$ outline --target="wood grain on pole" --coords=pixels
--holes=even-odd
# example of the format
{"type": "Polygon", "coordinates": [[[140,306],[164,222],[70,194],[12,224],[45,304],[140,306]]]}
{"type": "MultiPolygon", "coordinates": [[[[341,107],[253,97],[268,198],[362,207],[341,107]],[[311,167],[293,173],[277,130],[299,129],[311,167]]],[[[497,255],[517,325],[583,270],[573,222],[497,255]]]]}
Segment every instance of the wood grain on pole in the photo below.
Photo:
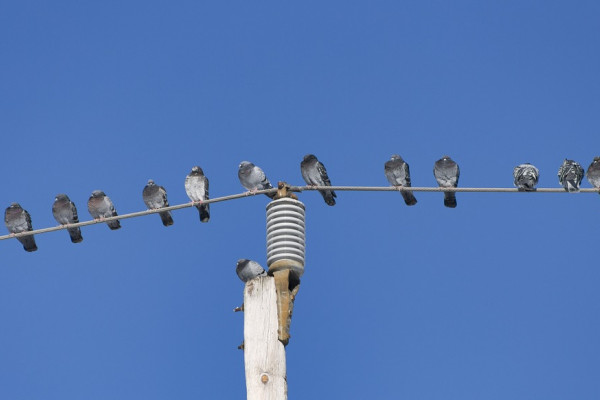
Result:
{"type": "Polygon", "coordinates": [[[244,349],[247,395],[247,400],[287,400],[286,364],[285,348],[278,338],[278,323],[277,298],[274,277],[267,276],[256,278],[246,283],[244,294],[244,349]]]}

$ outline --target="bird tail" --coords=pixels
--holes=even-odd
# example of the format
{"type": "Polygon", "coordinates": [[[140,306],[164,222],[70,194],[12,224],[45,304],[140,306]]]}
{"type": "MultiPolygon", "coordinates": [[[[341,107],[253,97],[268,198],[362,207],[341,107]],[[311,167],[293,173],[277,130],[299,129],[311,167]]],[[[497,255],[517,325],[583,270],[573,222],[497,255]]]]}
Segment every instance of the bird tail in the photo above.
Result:
{"type": "Polygon", "coordinates": [[[107,224],[111,230],[116,230],[120,228],[121,228],[121,226],[119,220],[115,220],[107,222],[107,224]]]}
{"type": "Polygon", "coordinates": [[[18,239],[22,244],[25,251],[30,252],[36,251],[38,249],[34,239],[33,235],[28,235],[30,236],[18,237],[18,239]]]}
{"type": "Polygon", "coordinates": [[[575,180],[567,180],[566,182],[567,184],[565,188],[568,192],[578,192],[580,191],[579,186],[575,180]]]}
{"type": "Polygon", "coordinates": [[[320,192],[325,201],[327,205],[332,206],[334,206],[336,203],[335,198],[337,197],[334,191],[328,190],[320,191],[320,192]]]}
{"type": "Polygon", "coordinates": [[[173,225],[174,221],[173,220],[170,212],[168,211],[164,211],[166,212],[160,212],[159,215],[164,226],[168,226],[173,225]]]}
{"type": "Polygon", "coordinates": [[[447,207],[451,208],[455,208],[457,205],[456,197],[454,192],[444,192],[444,205],[447,207]]]}
{"type": "Polygon", "coordinates": [[[417,200],[413,193],[410,191],[402,191],[401,194],[404,199],[406,205],[409,206],[415,205],[417,202],[417,200]]]}
{"type": "MultiPolygon", "coordinates": [[[[265,181],[261,182],[262,184],[262,189],[273,189],[273,187],[269,181],[267,179],[266,183],[265,181]]],[[[274,193],[265,193],[266,196],[272,199],[276,196],[277,192],[272,192],[274,193]]]]}
{"type": "Polygon", "coordinates": [[[72,243],[78,243],[82,241],[83,239],[80,228],[76,227],[78,228],[69,228],[68,231],[72,243]]]}
{"type": "Polygon", "coordinates": [[[197,206],[197,208],[199,212],[200,217],[200,221],[205,223],[209,221],[210,217],[210,204],[202,204],[197,206]]]}

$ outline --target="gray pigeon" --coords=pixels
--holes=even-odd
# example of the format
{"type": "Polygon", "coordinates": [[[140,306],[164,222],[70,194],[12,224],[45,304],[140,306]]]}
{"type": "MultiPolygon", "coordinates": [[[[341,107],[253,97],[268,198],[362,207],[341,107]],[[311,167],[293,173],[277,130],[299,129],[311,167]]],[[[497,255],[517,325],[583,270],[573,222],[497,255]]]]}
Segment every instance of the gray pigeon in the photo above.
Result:
{"type": "Polygon", "coordinates": [[[595,157],[592,162],[588,168],[587,173],[587,178],[591,185],[596,188],[600,188],[600,157],[595,157]]]}
{"type": "MultiPolygon", "coordinates": [[[[92,193],[88,201],[88,210],[92,217],[96,220],[100,220],[118,215],[112,202],[109,197],[105,195],[105,193],[99,190],[92,191],[92,193]]],[[[121,228],[119,220],[114,220],[107,222],[107,224],[111,230],[115,230],[121,228]]]]}
{"type": "MultiPolygon", "coordinates": [[[[33,230],[30,214],[17,203],[12,203],[5,211],[5,224],[8,230],[11,234],[15,234],[33,230]]],[[[24,249],[29,252],[37,251],[37,247],[33,235],[29,235],[16,238],[22,244],[24,249]]]]}
{"type": "MultiPolygon", "coordinates": [[[[388,181],[392,186],[401,187],[411,187],[411,182],[409,169],[409,165],[403,160],[401,156],[395,154],[384,164],[384,169],[385,175],[388,181]]],[[[409,191],[401,191],[401,195],[402,195],[407,206],[411,206],[416,204],[417,200],[413,193],[409,191]]]]}
{"type": "MultiPolygon", "coordinates": [[[[434,175],[439,186],[442,187],[457,187],[460,173],[458,164],[452,160],[449,156],[444,156],[434,164],[434,175]]],[[[454,192],[444,192],[444,206],[451,208],[455,208],[457,205],[456,197],[454,192]]]]}
{"type": "MultiPolygon", "coordinates": [[[[156,185],[152,179],[149,179],[147,184],[144,188],[142,194],[143,200],[148,209],[154,210],[155,209],[159,209],[165,207],[169,207],[166,191],[162,186],[156,185]]],[[[170,211],[164,211],[158,213],[164,226],[169,226],[174,224],[170,211]]]]}
{"type": "Polygon", "coordinates": [[[237,262],[236,271],[237,275],[243,282],[247,282],[259,276],[267,276],[267,273],[261,265],[254,261],[246,259],[239,259],[237,262]]]}
{"type": "MultiPolygon", "coordinates": [[[[243,161],[239,164],[238,177],[242,186],[251,192],[255,192],[259,190],[264,190],[273,188],[262,169],[250,162],[246,161],[243,161]]],[[[276,192],[266,194],[265,195],[271,199],[275,197],[276,192]]]]}
{"type": "Polygon", "coordinates": [[[558,176],[559,182],[567,192],[577,192],[581,189],[579,187],[584,175],[584,171],[580,164],[572,160],[565,159],[560,167],[558,171],[558,176]]]}
{"type": "MultiPolygon", "coordinates": [[[[331,183],[324,165],[312,154],[304,155],[303,161],[300,164],[302,177],[308,185],[315,186],[331,186],[331,183]]],[[[319,190],[327,205],[332,206],[336,204],[335,198],[337,197],[333,190],[319,190]]]]}
{"type": "MultiPolygon", "coordinates": [[[[209,200],[209,182],[202,169],[198,166],[194,166],[191,171],[186,177],[185,182],[185,190],[189,198],[194,202],[201,202],[209,200]]],[[[199,204],[195,206],[199,212],[201,222],[208,222],[210,218],[210,204],[199,204]]]]}
{"type": "MultiPolygon", "coordinates": [[[[79,222],[76,207],[66,194],[58,194],[55,198],[52,208],[52,214],[57,222],[62,225],[78,223],[79,222]]],[[[72,243],[77,243],[82,242],[83,238],[79,227],[74,227],[72,228],[67,228],[72,243]]]]}
{"type": "Polygon", "coordinates": [[[514,168],[513,172],[514,180],[514,184],[518,189],[520,191],[536,191],[535,187],[538,182],[539,176],[539,171],[536,167],[529,163],[521,164],[514,168]]]}

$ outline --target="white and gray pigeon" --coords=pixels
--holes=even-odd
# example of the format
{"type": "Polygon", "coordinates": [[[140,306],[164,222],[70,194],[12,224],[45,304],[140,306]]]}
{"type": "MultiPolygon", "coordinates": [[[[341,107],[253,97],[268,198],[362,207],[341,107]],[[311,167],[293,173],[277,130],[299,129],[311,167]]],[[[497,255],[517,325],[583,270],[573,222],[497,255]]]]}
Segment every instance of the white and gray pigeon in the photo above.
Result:
{"type": "MultiPolygon", "coordinates": [[[[30,214],[17,203],[12,203],[5,211],[5,224],[8,230],[11,234],[15,234],[33,230],[30,214]]],[[[37,247],[33,235],[29,235],[16,238],[22,244],[24,249],[29,252],[37,251],[37,247]]]]}
{"type": "Polygon", "coordinates": [[[580,184],[583,178],[584,174],[583,169],[580,164],[572,160],[565,159],[560,167],[558,171],[558,175],[559,183],[564,187],[565,191],[572,192],[579,192],[580,188],[580,184]]]}
{"type": "Polygon", "coordinates": [[[595,157],[589,167],[588,167],[586,176],[591,185],[596,188],[600,188],[600,157],[595,157]]]}
{"type": "MultiPolygon", "coordinates": [[[[434,175],[439,186],[442,187],[457,187],[460,174],[459,165],[448,156],[444,156],[434,164],[434,175]]],[[[451,208],[455,208],[457,205],[456,197],[454,192],[444,192],[444,206],[451,208]]]]}
{"type": "MultiPolygon", "coordinates": [[[[239,164],[238,177],[242,186],[252,193],[254,193],[259,190],[273,189],[273,187],[260,167],[259,167],[248,161],[243,161],[239,164]]],[[[265,193],[266,196],[272,199],[276,195],[276,191],[272,193],[265,193]]]]}
{"type": "MultiPolygon", "coordinates": [[[[186,177],[185,182],[185,190],[189,198],[194,202],[201,202],[209,200],[209,182],[202,169],[198,166],[194,166],[186,177]]],[[[196,207],[198,209],[201,222],[208,222],[210,218],[210,204],[197,204],[196,207]]]]}
{"type": "Polygon", "coordinates": [[[243,282],[247,282],[259,276],[267,276],[267,273],[262,266],[258,263],[254,261],[246,259],[238,259],[236,267],[236,272],[238,276],[243,282]]]}
{"type": "MultiPolygon", "coordinates": [[[[52,213],[55,219],[59,224],[64,225],[77,223],[79,222],[76,207],[66,194],[57,194],[52,207],[52,213]]],[[[80,227],[74,227],[72,228],[67,228],[72,243],[80,243],[83,239],[80,227]]]]}
{"type": "MultiPolygon", "coordinates": [[[[91,216],[96,220],[101,220],[118,215],[112,202],[108,196],[106,196],[104,192],[99,190],[94,190],[88,200],[88,210],[91,216]]],[[[106,222],[111,230],[115,230],[121,228],[119,220],[114,220],[106,222]]]]}
{"type": "MultiPolygon", "coordinates": [[[[162,186],[156,185],[152,179],[149,179],[147,184],[144,188],[142,194],[143,200],[148,209],[153,210],[162,208],[169,207],[166,190],[162,186]]],[[[164,211],[158,213],[164,226],[169,226],[174,224],[170,211],[164,211]]]]}
{"type": "Polygon", "coordinates": [[[536,190],[535,186],[537,185],[539,178],[539,170],[533,165],[529,163],[524,163],[515,167],[513,171],[514,184],[518,189],[520,191],[534,191],[536,190]]]}
{"type": "MultiPolygon", "coordinates": [[[[300,166],[302,176],[307,185],[314,186],[331,186],[331,183],[324,165],[312,153],[304,156],[300,166]]],[[[326,204],[333,207],[336,203],[335,199],[337,196],[333,190],[319,190],[326,204]]]]}
{"type": "MultiPolygon", "coordinates": [[[[403,160],[401,156],[395,154],[390,157],[390,160],[386,161],[384,165],[384,170],[386,178],[391,185],[397,187],[411,187],[411,182],[409,169],[409,165],[403,160]]],[[[406,205],[411,206],[416,204],[417,200],[413,193],[409,191],[401,191],[401,194],[404,199],[406,205]]]]}

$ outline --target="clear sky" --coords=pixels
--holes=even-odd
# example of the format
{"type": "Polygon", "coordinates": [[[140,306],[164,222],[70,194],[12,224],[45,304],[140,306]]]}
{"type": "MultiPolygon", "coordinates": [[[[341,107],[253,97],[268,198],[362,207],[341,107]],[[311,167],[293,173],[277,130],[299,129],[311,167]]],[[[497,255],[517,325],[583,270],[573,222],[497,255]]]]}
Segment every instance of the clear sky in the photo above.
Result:
{"type": "MultiPolygon", "coordinates": [[[[433,162],[447,153],[461,165],[460,186],[511,187],[513,166],[529,161],[541,169],[540,187],[558,187],[556,173],[564,157],[577,160],[586,168],[600,151],[600,3],[593,1],[406,1],[285,2],[4,1],[0,7],[0,57],[1,207],[17,201],[31,213],[35,229],[55,225],[50,209],[56,193],[67,192],[87,221],[86,200],[94,189],[106,191],[121,214],[145,209],[140,192],[150,177],[167,189],[171,204],[187,203],[183,180],[194,164],[205,170],[213,197],[243,192],[236,175],[239,162],[246,159],[262,167],[272,182],[302,183],[299,165],[303,155],[314,152],[325,165],[334,185],[387,185],[382,164],[395,152],[409,161],[414,186],[434,186],[433,162]]],[[[458,208],[444,208],[441,193],[417,193],[418,205],[406,208],[399,193],[338,193],[338,205],[329,208],[315,191],[299,195],[307,210],[306,270],[296,302],[287,355],[290,399],[600,399],[600,284],[599,255],[600,196],[593,194],[457,194],[458,208]]],[[[243,353],[236,348],[243,339],[243,316],[231,310],[242,302],[243,286],[234,273],[237,258],[251,258],[265,264],[265,195],[213,205],[210,223],[201,225],[195,208],[173,212],[174,226],[164,228],[156,215],[122,221],[122,229],[112,232],[103,224],[83,228],[83,243],[72,245],[65,230],[37,236],[38,252],[27,254],[16,240],[0,241],[0,398],[13,400],[62,399],[239,399],[245,396],[243,353]]]]}

